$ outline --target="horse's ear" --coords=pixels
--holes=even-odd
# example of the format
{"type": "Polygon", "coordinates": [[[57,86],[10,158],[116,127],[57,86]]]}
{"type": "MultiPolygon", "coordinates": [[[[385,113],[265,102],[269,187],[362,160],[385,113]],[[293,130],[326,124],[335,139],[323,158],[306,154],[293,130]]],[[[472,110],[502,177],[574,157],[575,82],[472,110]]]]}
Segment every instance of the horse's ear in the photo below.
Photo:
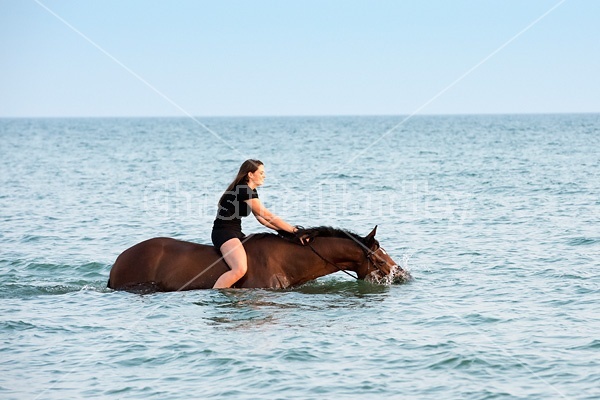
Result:
{"type": "Polygon", "coordinates": [[[368,246],[370,246],[374,243],[375,239],[376,229],[377,231],[377,224],[372,231],[367,235],[365,239],[368,246]]]}

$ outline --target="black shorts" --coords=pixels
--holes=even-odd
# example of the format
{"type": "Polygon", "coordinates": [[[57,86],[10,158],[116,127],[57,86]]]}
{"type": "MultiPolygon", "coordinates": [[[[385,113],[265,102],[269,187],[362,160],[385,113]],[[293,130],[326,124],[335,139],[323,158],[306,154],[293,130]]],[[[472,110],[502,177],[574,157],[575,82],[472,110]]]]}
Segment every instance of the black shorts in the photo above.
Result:
{"type": "Polygon", "coordinates": [[[214,228],[211,235],[211,239],[215,247],[219,252],[222,245],[229,240],[233,238],[237,238],[243,240],[245,236],[243,232],[231,229],[214,228]]]}

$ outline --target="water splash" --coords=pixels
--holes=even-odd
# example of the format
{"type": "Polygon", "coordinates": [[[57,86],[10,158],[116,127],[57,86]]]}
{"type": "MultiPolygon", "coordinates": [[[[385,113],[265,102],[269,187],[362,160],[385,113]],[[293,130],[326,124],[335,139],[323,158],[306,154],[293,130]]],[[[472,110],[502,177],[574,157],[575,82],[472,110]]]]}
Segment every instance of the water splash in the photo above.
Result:
{"type": "Polygon", "coordinates": [[[378,271],[374,271],[365,277],[365,280],[371,283],[382,285],[403,284],[408,282],[412,280],[412,276],[409,271],[395,264],[391,269],[389,274],[385,275],[381,275],[378,271]]]}

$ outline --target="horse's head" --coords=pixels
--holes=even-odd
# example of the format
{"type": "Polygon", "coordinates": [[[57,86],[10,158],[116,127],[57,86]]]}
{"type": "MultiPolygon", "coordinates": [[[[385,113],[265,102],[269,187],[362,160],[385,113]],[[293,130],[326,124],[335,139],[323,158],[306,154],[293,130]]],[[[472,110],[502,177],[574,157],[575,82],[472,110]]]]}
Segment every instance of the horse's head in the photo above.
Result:
{"type": "Polygon", "coordinates": [[[357,272],[359,279],[363,279],[367,281],[382,284],[405,283],[411,279],[410,273],[399,266],[386,252],[375,238],[377,226],[364,238],[365,261],[362,263],[357,272]]]}

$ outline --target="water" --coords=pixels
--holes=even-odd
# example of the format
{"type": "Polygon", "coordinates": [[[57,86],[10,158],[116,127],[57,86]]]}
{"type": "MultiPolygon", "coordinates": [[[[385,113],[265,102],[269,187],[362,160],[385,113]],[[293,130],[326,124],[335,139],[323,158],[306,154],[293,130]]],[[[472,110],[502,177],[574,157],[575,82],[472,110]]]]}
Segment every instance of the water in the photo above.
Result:
{"type": "MultiPolygon", "coordinates": [[[[403,117],[227,118],[201,119],[210,132],[191,119],[0,119],[0,275],[0,398],[238,398],[433,398],[505,399],[538,398],[594,399],[600,397],[600,197],[600,115],[415,117],[398,126],[403,117]],[[120,251],[151,236],[169,236],[207,244],[218,198],[244,158],[259,158],[266,164],[267,182],[259,191],[264,204],[293,224],[337,226],[365,235],[377,224],[379,241],[389,254],[416,277],[412,283],[390,287],[358,283],[339,273],[291,290],[198,291],[141,295],[106,290],[109,268],[120,251]]],[[[249,217],[244,222],[245,233],[264,231],[249,217]]]]}

